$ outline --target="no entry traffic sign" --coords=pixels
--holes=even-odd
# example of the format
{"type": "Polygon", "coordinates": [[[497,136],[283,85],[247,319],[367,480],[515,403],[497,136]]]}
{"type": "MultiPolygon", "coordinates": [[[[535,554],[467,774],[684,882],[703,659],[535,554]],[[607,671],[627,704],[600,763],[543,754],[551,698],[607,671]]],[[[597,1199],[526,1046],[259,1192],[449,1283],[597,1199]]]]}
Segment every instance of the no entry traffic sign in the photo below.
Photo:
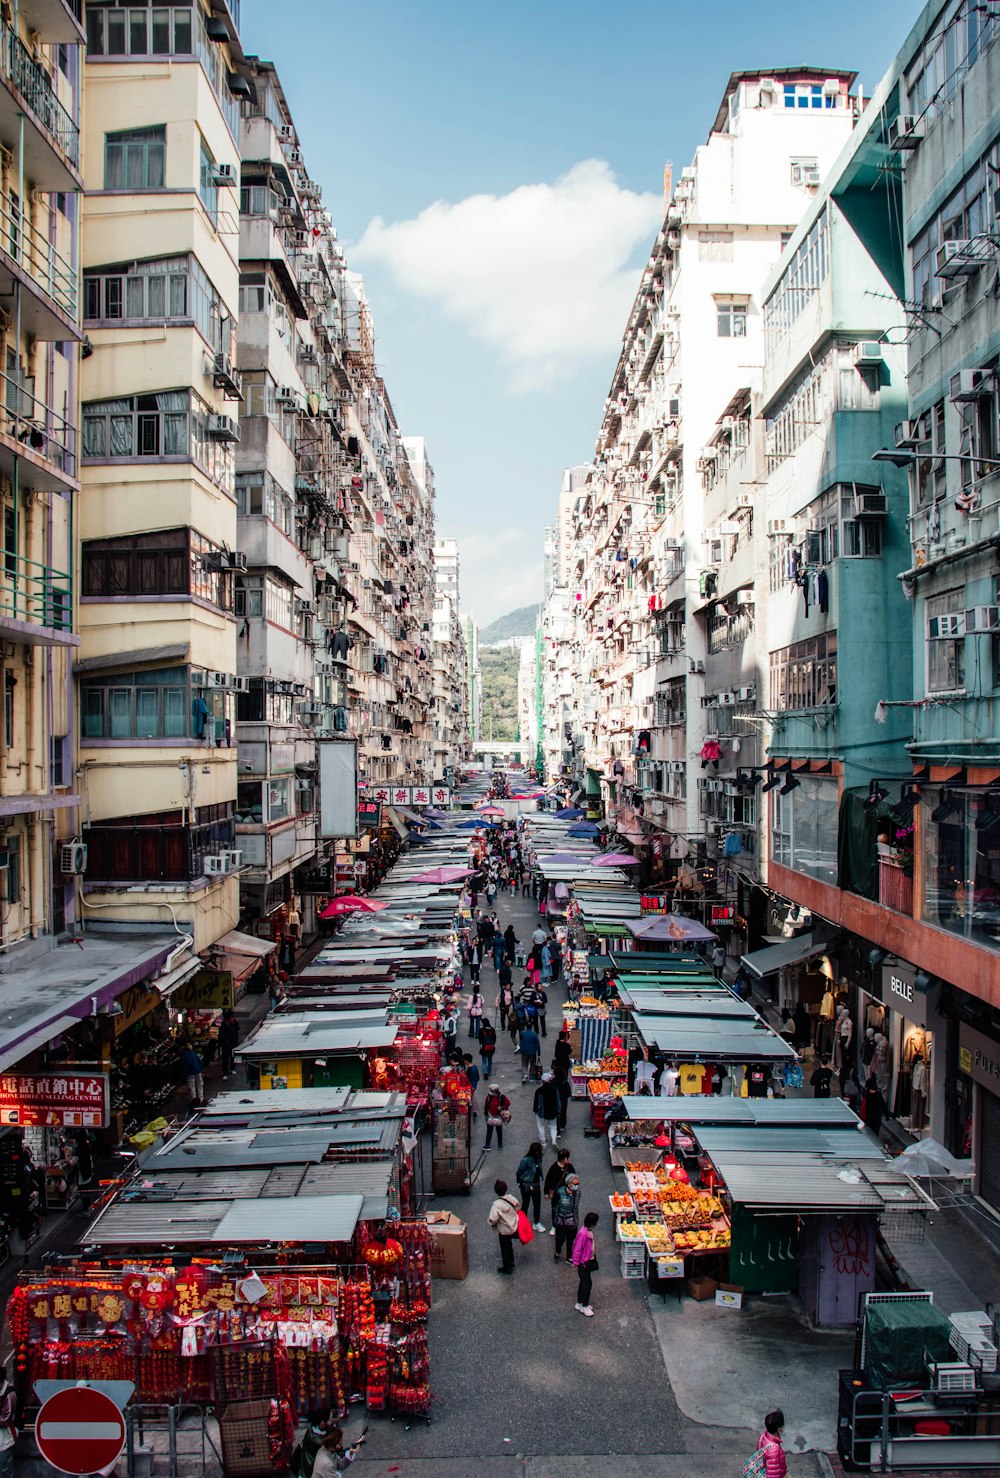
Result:
{"type": "Polygon", "coordinates": [[[95,1473],[113,1464],[121,1453],[125,1440],[125,1424],[123,1414],[111,1399],[100,1391],[89,1387],[75,1387],[60,1391],[45,1401],[38,1413],[35,1430],[38,1449],[48,1463],[61,1472],[77,1476],[95,1473]]]}

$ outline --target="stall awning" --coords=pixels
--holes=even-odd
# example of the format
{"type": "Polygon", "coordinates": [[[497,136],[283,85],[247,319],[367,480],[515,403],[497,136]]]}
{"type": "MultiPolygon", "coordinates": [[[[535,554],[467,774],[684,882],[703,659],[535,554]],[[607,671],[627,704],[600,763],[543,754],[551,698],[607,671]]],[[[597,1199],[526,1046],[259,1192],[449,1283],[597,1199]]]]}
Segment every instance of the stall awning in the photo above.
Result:
{"type": "Polygon", "coordinates": [[[770,974],[775,973],[786,966],[801,962],[812,955],[823,952],[825,946],[815,944],[812,933],[741,956],[741,964],[761,979],[770,974]]]}
{"type": "Polygon", "coordinates": [[[209,1240],[220,1243],[345,1242],[352,1238],[364,1204],[364,1197],[360,1194],[260,1198],[234,1202],[215,1228],[209,1240]]]}
{"type": "Polygon", "coordinates": [[[383,813],[402,840],[408,839],[408,827],[394,808],[386,806],[383,813]]]}
{"type": "Polygon", "coordinates": [[[261,961],[277,949],[277,942],[255,938],[238,930],[232,930],[218,940],[211,948],[211,964],[213,968],[231,971],[236,981],[241,981],[259,967],[261,961]]]}

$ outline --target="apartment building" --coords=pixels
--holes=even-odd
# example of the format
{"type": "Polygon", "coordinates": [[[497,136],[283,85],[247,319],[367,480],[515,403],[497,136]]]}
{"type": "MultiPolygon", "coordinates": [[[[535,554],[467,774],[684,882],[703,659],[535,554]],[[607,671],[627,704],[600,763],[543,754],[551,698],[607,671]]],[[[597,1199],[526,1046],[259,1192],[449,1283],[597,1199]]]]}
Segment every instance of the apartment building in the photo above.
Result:
{"type": "Polygon", "coordinates": [[[83,371],[79,710],[83,838],[88,850],[82,902],[92,918],[133,926],[172,922],[203,951],[235,925],[239,914],[236,729],[237,621],[234,606],[237,534],[234,451],[239,438],[239,387],[233,378],[239,291],[240,99],[248,90],[234,14],[227,5],[172,6],[87,4],[87,123],[81,160],[86,192],[83,220],[84,321],[90,352],[83,371]]]}
{"type": "Polygon", "coordinates": [[[0,499],[3,509],[3,559],[0,568],[0,638],[2,642],[3,733],[0,748],[0,946],[24,964],[47,953],[78,916],[76,886],[83,855],[69,843],[79,834],[80,798],[74,762],[76,714],[72,685],[80,588],[75,544],[79,511],[79,297],[81,25],[77,6],[27,2],[0,20],[0,328],[3,338],[3,417],[0,423],[0,499]]]}
{"type": "Polygon", "coordinates": [[[522,762],[527,765],[535,765],[539,744],[539,727],[538,698],[540,667],[540,631],[537,627],[534,634],[521,640],[519,658],[517,686],[518,739],[522,762]]]}
{"type": "Polygon", "coordinates": [[[482,719],[482,673],[479,657],[479,628],[474,618],[467,613],[461,616],[466,652],[466,668],[468,687],[467,716],[470,743],[481,737],[482,719]]]}
{"type": "MultiPolygon", "coordinates": [[[[457,771],[467,756],[469,739],[467,718],[468,692],[467,651],[459,609],[460,559],[458,541],[451,539],[437,540],[434,547],[435,590],[432,634],[433,642],[434,683],[432,704],[434,737],[433,779],[451,785],[457,771]]],[[[406,439],[408,455],[412,439],[406,439]]]]}
{"type": "MultiPolygon", "coordinates": [[[[593,469],[574,480],[572,506],[566,509],[572,552],[566,571],[578,651],[575,714],[584,738],[577,778],[594,795],[602,785],[623,834],[642,844],[652,830],[665,830],[692,848],[715,848],[718,834],[694,780],[715,750],[707,680],[708,649],[730,639],[706,622],[718,576],[719,533],[734,542],[752,522],[748,496],[739,519],[719,528],[707,521],[702,473],[713,459],[713,438],[722,407],[732,414],[764,362],[759,287],[854,124],[853,73],[801,68],[732,74],[705,143],[675,185],[630,314],[597,441],[593,469]]],[[[752,603],[746,599],[734,632],[753,623],[752,603]]],[[[748,677],[736,689],[754,686],[748,677]]]]}

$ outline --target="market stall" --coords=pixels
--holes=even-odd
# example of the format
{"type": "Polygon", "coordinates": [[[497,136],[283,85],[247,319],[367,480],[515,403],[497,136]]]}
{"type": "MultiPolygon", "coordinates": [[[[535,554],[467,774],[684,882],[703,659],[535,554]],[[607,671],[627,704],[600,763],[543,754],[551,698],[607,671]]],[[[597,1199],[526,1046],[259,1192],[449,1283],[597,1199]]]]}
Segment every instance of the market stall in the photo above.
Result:
{"type": "Polygon", "coordinates": [[[369,1086],[367,1067],[372,1052],[389,1048],[396,1042],[398,1027],[385,1024],[384,1010],[353,1015],[330,1013],[273,1015],[265,1019],[237,1049],[236,1057],[258,1074],[258,1086],[263,1089],[286,1089],[340,1084],[358,1088],[369,1086]]]}

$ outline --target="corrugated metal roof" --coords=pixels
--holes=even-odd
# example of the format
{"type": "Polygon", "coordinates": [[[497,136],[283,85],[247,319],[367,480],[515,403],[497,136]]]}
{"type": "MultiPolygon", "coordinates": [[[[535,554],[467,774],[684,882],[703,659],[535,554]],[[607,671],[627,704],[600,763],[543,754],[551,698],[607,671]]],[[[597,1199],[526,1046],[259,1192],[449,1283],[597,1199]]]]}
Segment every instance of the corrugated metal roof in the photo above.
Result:
{"type": "Polygon", "coordinates": [[[391,1161],[358,1163],[324,1164],[309,1168],[300,1187],[300,1195],[361,1194],[364,1199],[362,1220],[383,1220],[387,1211],[392,1169],[391,1161]]]}
{"type": "Polygon", "coordinates": [[[629,1004],[636,1015],[649,1016],[710,1018],[754,1021],[759,1019],[753,1009],[724,990],[716,992],[668,992],[656,991],[620,992],[623,1004],[629,1004]]]}
{"type": "Polygon", "coordinates": [[[754,1060],[788,1060],[796,1057],[792,1048],[779,1036],[769,1029],[754,1027],[751,1023],[723,1020],[702,1020],[696,1025],[683,1018],[639,1016],[634,1019],[637,1033],[645,1045],[655,1045],[673,1057],[743,1062],[754,1060]]]}
{"type": "Polygon", "coordinates": [[[343,1108],[353,1096],[351,1087],[337,1085],[304,1089],[292,1089],[282,1090],[279,1097],[276,1092],[267,1090],[235,1089],[215,1095],[200,1113],[198,1121],[217,1116],[248,1118],[259,1114],[292,1113],[307,1110],[314,1115],[337,1112],[343,1108]]]}
{"type": "Polygon", "coordinates": [[[292,1242],[341,1242],[350,1240],[362,1212],[364,1197],[359,1194],[329,1196],[298,1196],[290,1198],[270,1198],[265,1201],[237,1201],[230,1206],[208,1239],[221,1244],[292,1242]]]}
{"type": "Polygon", "coordinates": [[[711,1156],[734,1202],[753,1208],[774,1209],[779,1207],[806,1212],[857,1210],[880,1211],[889,1205],[898,1210],[926,1211],[935,1209],[933,1201],[908,1178],[888,1163],[830,1160],[819,1155],[790,1151],[771,1154],[745,1153],[726,1150],[711,1156]]]}
{"type": "Polygon", "coordinates": [[[234,1203],[227,1201],[151,1204],[115,1202],[102,1212],[80,1240],[80,1245],[170,1245],[209,1241],[221,1219],[234,1203]]]}
{"type": "Polygon", "coordinates": [[[398,1033],[396,1025],[357,1026],[334,1024],[316,1018],[312,1026],[288,1017],[271,1017],[263,1022],[254,1034],[238,1047],[236,1055],[241,1058],[290,1058],[339,1053],[349,1053],[393,1045],[398,1033]]]}
{"type": "Polygon", "coordinates": [[[827,946],[814,944],[811,933],[741,956],[741,963],[760,978],[778,971],[785,966],[802,961],[811,955],[823,953],[827,946]]]}
{"type": "Polygon", "coordinates": [[[885,1161],[885,1150],[859,1128],[829,1129],[818,1127],[770,1125],[716,1126],[704,1125],[697,1128],[697,1137],[703,1149],[714,1158],[715,1152],[766,1153],[803,1152],[841,1160],[859,1159],[885,1161]]]}
{"type": "Polygon", "coordinates": [[[630,1095],[622,1100],[631,1119],[697,1124],[775,1124],[806,1126],[812,1125],[854,1127],[861,1122],[842,1098],[746,1099],[727,1096],[681,1096],[665,1098],[630,1095]]]}

